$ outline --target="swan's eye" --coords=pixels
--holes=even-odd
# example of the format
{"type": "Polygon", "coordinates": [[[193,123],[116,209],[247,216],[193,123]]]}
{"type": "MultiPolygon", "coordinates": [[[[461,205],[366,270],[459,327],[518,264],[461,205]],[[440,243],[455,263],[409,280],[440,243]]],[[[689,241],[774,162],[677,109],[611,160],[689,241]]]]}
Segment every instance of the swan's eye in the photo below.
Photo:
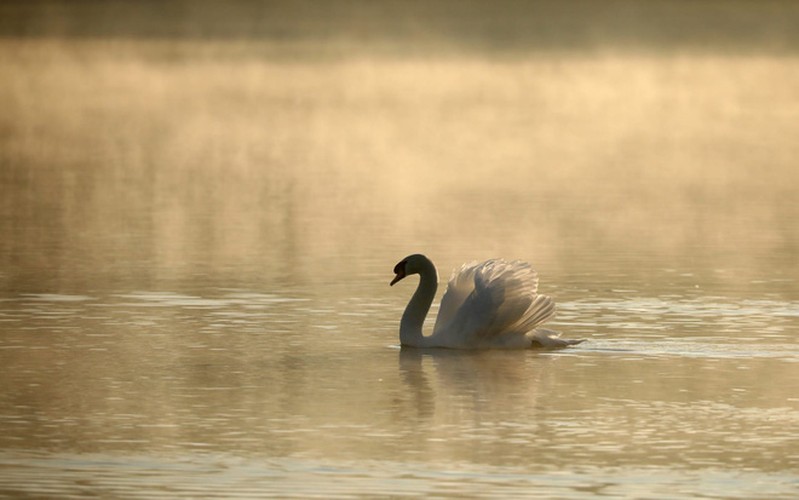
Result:
{"type": "Polygon", "coordinates": [[[399,274],[401,272],[405,273],[404,272],[407,261],[406,260],[399,262],[395,267],[393,271],[395,274],[399,274]]]}

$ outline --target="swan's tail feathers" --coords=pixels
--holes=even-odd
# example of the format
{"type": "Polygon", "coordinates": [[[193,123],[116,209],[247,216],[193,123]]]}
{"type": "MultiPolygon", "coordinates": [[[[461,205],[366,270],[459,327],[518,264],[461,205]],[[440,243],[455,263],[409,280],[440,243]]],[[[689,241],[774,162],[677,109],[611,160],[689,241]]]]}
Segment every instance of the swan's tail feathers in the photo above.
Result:
{"type": "Polygon", "coordinates": [[[560,338],[560,333],[552,330],[541,328],[537,328],[529,333],[528,337],[531,341],[531,347],[535,348],[554,349],[559,349],[579,344],[585,341],[587,339],[578,339],[574,340],[570,339],[564,339],[560,338]]]}

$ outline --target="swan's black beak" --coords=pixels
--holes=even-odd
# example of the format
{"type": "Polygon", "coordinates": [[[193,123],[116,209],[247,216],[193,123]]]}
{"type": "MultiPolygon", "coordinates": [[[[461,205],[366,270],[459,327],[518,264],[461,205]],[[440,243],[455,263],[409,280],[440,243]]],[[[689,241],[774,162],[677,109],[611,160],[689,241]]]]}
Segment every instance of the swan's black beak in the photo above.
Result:
{"type": "Polygon", "coordinates": [[[398,271],[397,271],[396,275],[392,280],[390,283],[390,286],[394,286],[393,285],[401,280],[406,277],[404,270],[400,270],[398,271]]]}

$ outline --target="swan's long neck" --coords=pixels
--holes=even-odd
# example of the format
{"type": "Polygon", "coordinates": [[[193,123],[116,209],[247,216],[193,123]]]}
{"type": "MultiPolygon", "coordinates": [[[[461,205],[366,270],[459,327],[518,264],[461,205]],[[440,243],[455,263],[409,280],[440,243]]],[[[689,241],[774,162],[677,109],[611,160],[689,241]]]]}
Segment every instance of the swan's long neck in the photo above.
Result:
{"type": "Polygon", "coordinates": [[[425,266],[419,273],[420,277],[419,284],[408,304],[401,319],[400,328],[400,341],[403,346],[426,347],[430,345],[430,338],[423,335],[422,330],[424,321],[428,313],[437,290],[438,276],[434,265],[428,261],[430,266],[425,266]]]}

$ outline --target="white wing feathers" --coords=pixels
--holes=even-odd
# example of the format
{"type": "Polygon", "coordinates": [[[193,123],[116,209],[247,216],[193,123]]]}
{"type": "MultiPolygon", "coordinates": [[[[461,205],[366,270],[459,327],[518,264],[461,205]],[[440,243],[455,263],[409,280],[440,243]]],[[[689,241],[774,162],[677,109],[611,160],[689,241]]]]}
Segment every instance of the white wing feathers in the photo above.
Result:
{"type": "Polygon", "coordinates": [[[471,294],[474,289],[474,278],[476,270],[481,265],[476,262],[463,264],[460,269],[454,270],[451,276],[445,293],[441,301],[434,329],[434,333],[440,330],[451,323],[453,318],[459,310],[467,297],[471,294]]]}
{"type": "Polygon", "coordinates": [[[520,261],[508,262],[496,259],[479,264],[475,263],[466,264],[454,272],[442,300],[433,334],[445,335],[449,332],[456,332],[466,343],[496,342],[498,336],[516,337],[527,334],[554,316],[556,307],[550,297],[536,294],[538,281],[536,272],[526,263],[520,261]]]}

